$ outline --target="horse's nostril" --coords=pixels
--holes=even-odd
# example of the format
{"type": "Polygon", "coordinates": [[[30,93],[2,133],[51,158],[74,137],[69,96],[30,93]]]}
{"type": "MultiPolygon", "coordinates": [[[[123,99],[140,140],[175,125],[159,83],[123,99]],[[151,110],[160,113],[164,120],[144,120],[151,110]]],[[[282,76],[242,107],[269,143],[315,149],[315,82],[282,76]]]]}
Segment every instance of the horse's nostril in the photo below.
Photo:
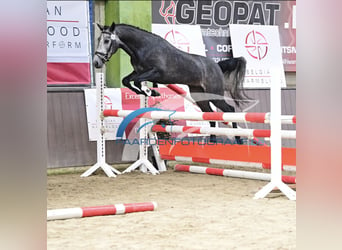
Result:
{"type": "Polygon", "coordinates": [[[95,68],[100,68],[101,66],[98,60],[94,60],[94,64],[95,68]]]}

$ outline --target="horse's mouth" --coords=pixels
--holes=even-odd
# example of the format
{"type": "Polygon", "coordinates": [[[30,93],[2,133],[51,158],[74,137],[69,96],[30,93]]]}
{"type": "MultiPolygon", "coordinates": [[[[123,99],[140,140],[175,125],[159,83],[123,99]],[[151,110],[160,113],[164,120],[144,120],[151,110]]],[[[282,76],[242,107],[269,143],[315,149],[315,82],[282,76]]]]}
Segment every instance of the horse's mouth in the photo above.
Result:
{"type": "Polygon", "coordinates": [[[93,61],[95,69],[96,68],[102,68],[105,63],[105,60],[97,55],[95,55],[93,61]]]}

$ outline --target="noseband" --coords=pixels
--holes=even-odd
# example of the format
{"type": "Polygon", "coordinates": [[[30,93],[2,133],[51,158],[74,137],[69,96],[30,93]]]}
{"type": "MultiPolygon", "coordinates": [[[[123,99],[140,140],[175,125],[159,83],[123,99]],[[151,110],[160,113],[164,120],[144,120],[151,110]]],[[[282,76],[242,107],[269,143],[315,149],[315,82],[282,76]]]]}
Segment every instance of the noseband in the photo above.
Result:
{"type": "Polygon", "coordinates": [[[108,56],[108,52],[107,54],[100,52],[96,51],[95,54],[96,55],[100,58],[103,63],[107,63],[105,62],[109,61],[108,56]]]}
{"type": "Polygon", "coordinates": [[[115,41],[115,34],[112,33],[107,31],[102,31],[102,34],[106,34],[110,35],[111,43],[111,44],[108,51],[107,52],[107,53],[104,53],[96,51],[95,54],[96,55],[101,59],[103,63],[107,63],[105,62],[109,61],[108,55],[108,52],[111,48],[113,43],[112,42],[114,39],[115,41]]]}

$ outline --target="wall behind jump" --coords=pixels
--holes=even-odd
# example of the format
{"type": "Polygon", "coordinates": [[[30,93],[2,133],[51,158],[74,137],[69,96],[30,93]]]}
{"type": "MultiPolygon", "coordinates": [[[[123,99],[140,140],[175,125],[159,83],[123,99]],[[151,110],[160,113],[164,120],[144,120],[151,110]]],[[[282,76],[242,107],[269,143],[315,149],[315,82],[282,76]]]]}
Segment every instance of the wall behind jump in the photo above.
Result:
{"type": "MultiPolygon", "coordinates": [[[[86,113],[84,94],[83,90],[68,92],[49,92],[47,95],[47,126],[48,149],[48,168],[66,167],[75,166],[86,166],[96,163],[96,142],[90,142],[88,139],[88,133],[86,113]]],[[[114,163],[121,162],[122,149],[123,149],[122,145],[117,144],[115,145],[114,141],[107,141],[106,144],[108,163],[114,163]]]]}

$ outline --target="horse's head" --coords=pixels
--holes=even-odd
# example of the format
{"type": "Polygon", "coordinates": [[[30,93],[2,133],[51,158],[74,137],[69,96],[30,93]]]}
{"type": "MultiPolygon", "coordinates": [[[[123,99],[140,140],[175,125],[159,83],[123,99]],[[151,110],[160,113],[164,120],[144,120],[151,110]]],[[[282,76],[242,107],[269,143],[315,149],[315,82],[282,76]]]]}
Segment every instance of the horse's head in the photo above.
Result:
{"type": "Polygon", "coordinates": [[[103,66],[118,49],[120,44],[120,40],[115,31],[115,23],[113,22],[111,26],[102,26],[98,24],[97,24],[101,31],[101,35],[98,39],[98,46],[94,56],[94,60],[93,60],[95,68],[102,68],[103,66]]]}

